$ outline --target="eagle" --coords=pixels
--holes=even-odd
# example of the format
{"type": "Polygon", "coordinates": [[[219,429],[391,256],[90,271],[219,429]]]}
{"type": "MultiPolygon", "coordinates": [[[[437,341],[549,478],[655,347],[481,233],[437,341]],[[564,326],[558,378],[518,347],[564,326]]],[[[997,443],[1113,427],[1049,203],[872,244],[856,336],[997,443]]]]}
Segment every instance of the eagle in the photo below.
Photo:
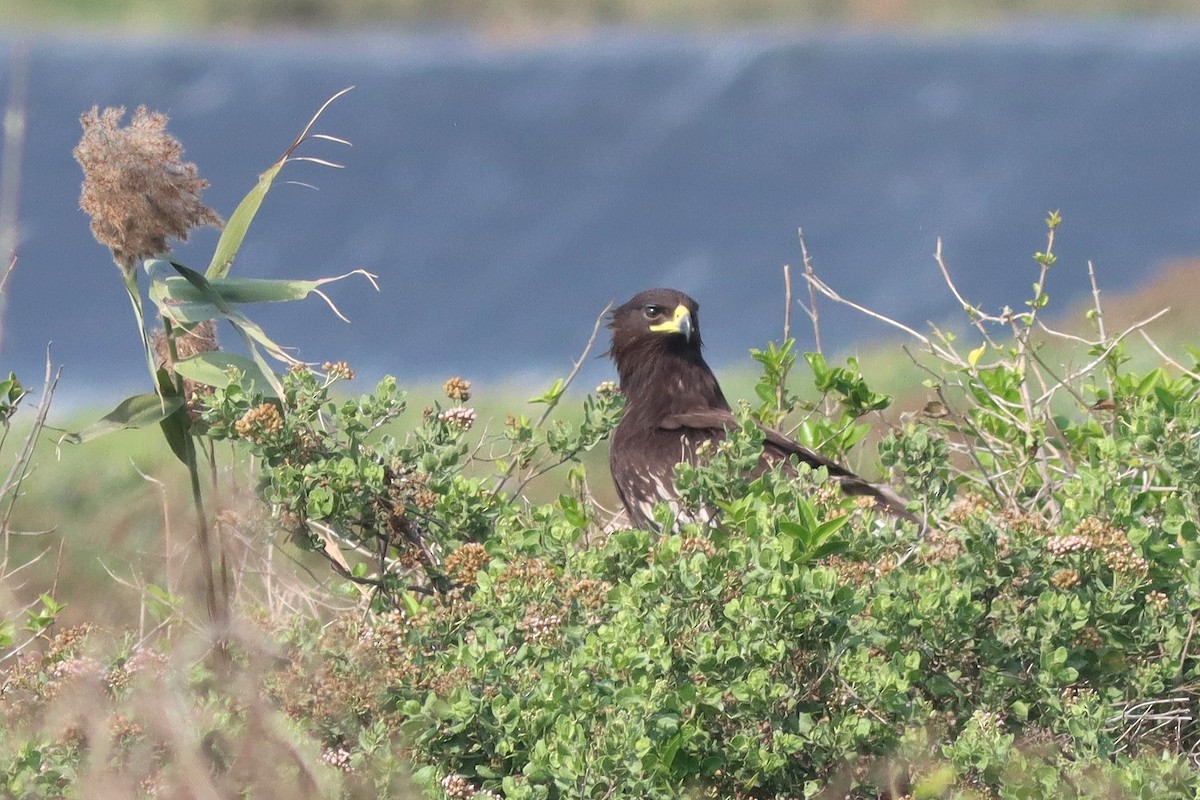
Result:
{"type": "MultiPolygon", "coordinates": [[[[631,523],[645,529],[654,529],[653,508],[661,502],[675,503],[674,469],[680,462],[696,463],[701,444],[723,440],[727,430],[740,426],[716,378],[703,357],[697,301],[675,289],[658,288],[643,291],[611,312],[608,324],[612,336],[609,354],[615,364],[626,405],[611,440],[610,464],[613,480],[631,523]]],[[[755,475],[793,457],[815,468],[824,467],[846,494],[872,497],[880,510],[907,519],[914,519],[905,509],[905,501],[891,490],[871,484],[840,465],[775,430],[760,425],[764,436],[763,451],[755,475]]],[[[699,517],[707,522],[707,511],[699,517]]]]}

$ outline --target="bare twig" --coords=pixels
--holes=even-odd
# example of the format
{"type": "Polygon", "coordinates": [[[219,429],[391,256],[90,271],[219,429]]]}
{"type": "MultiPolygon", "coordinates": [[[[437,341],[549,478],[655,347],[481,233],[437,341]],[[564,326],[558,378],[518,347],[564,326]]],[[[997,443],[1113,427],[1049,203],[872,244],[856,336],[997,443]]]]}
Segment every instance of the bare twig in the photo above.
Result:
{"type": "Polygon", "coordinates": [[[791,338],[791,317],[792,295],[792,285],[790,273],[790,265],[783,265],[783,271],[785,290],[785,297],[783,331],[783,340],[785,341],[791,338]]]}
{"type": "Polygon", "coordinates": [[[1087,263],[1087,267],[1092,294],[1098,333],[1101,341],[1106,341],[1106,334],[1104,316],[1100,300],[1100,293],[1093,262],[1090,259],[1087,263]]]}
{"type": "Polygon", "coordinates": [[[565,380],[555,402],[547,404],[547,407],[535,424],[534,428],[540,428],[545,422],[557,406],[558,401],[572,384],[579,373],[583,364],[589,355],[598,337],[599,331],[613,304],[611,301],[600,313],[596,319],[591,333],[583,351],[574,363],[571,371],[565,380]]]}
{"type": "Polygon", "coordinates": [[[1138,332],[1150,347],[1167,363],[1189,377],[1194,381],[1200,383],[1200,374],[1186,368],[1176,360],[1163,351],[1155,341],[1148,335],[1144,329],[1139,329],[1138,332]]]}
{"type": "Polygon", "coordinates": [[[799,229],[798,234],[801,250],[805,276],[808,283],[810,299],[809,307],[805,309],[812,323],[815,343],[815,351],[819,354],[823,354],[818,307],[816,301],[816,292],[815,285],[812,280],[815,276],[811,260],[807,250],[803,230],[799,229]]]}
{"type": "Polygon", "coordinates": [[[809,284],[822,294],[834,301],[847,306],[867,316],[896,328],[925,344],[930,344],[930,339],[908,326],[893,319],[843,297],[830,287],[822,280],[816,276],[806,274],[805,277],[809,284]]]}
{"type": "MultiPolygon", "coordinates": [[[[591,352],[595,344],[604,321],[614,303],[610,301],[600,313],[595,320],[592,331],[586,344],[578,359],[574,362],[572,370],[562,384],[560,390],[533,425],[534,430],[540,429],[556,408],[569,387],[571,386],[591,352]]],[[[498,482],[492,492],[493,497],[497,496],[520,465],[520,458],[515,458],[498,482]]],[[[532,474],[521,481],[516,493],[518,494],[537,474],[532,474]]],[[[541,474],[536,471],[543,465],[539,464],[534,467],[533,473],[541,474]]]]}
{"type": "Polygon", "coordinates": [[[943,256],[943,240],[938,236],[935,251],[935,260],[942,274],[944,281],[972,323],[980,332],[988,344],[996,349],[997,345],[982,322],[1002,322],[1001,318],[984,314],[978,307],[968,302],[961,293],[951,276],[943,256]]]}
{"type": "MultiPolygon", "coordinates": [[[[1103,351],[1084,366],[1062,379],[1066,382],[1072,382],[1087,374],[1106,359],[1127,336],[1149,325],[1169,312],[1169,307],[1161,310],[1151,316],[1131,325],[1109,342],[1103,351]]],[[[1036,400],[1040,404],[1044,402],[1056,389],[1051,389],[1036,400]]]]}
{"type": "MultiPolygon", "coordinates": [[[[792,287],[789,265],[784,265],[783,270],[785,294],[783,333],[783,343],[788,342],[791,338],[791,323],[792,287]]],[[[785,405],[787,379],[790,365],[790,361],[785,361],[776,388],[776,408],[781,413],[786,412],[785,405]]]]}
{"type": "Polygon", "coordinates": [[[54,372],[49,347],[47,349],[42,393],[36,409],[34,421],[12,468],[0,488],[0,502],[6,502],[6,507],[0,523],[0,530],[4,537],[4,551],[0,559],[0,576],[6,568],[9,550],[8,543],[10,520],[16,500],[20,494],[22,483],[29,473],[29,466],[38,439],[45,425],[46,418],[61,375],[61,369],[54,372]]]}

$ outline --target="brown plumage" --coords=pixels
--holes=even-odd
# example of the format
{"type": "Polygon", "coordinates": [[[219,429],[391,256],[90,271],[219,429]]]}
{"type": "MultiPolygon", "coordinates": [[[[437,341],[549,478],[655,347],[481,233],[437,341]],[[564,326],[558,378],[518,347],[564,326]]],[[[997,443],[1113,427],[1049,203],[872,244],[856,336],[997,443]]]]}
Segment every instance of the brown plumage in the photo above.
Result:
{"type": "MultiPolygon", "coordinates": [[[[614,481],[631,523],[643,527],[653,526],[652,511],[656,504],[677,499],[673,479],[675,465],[684,461],[695,463],[697,449],[703,442],[723,440],[726,431],[738,424],[715,376],[703,358],[697,303],[687,295],[672,289],[650,289],[639,294],[612,312],[609,323],[613,341],[609,354],[615,362],[625,400],[623,415],[611,439],[610,464],[614,481]]],[[[871,496],[884,511],[909,519],[903,499],[885,487],[874,486],[848,470],[777,431],[764,427],[763,453],[757,473],[793,456],[815,468],[823,466],[847,494],[871,496]]]]}

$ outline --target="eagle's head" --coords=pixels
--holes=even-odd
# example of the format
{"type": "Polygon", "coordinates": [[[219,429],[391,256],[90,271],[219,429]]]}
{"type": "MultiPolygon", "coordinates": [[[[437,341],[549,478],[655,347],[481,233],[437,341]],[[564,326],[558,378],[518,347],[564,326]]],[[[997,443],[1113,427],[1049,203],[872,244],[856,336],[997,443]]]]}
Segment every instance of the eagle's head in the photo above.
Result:
{"type": "Polygon", "coordinates": [[[703,365],[697,302],[687,295],[674,289],[659,288],[643,291],[611,312],[608,325],[613,339],[609,354],[616,364],[622,387],[626,389],[639,371],[661,369],[663,360],[681,360],[696,365],[703,365]]]}

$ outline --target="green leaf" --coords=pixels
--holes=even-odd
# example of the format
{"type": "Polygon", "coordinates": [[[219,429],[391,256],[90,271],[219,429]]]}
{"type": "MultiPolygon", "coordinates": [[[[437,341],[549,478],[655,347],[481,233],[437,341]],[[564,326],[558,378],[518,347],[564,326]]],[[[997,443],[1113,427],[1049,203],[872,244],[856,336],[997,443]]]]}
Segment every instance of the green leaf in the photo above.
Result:
{"type": "Polygon", "coordinates": [[[327,107],[354,87],[348,87],[335,94],[326,101],[281,157],[259,176],[258,182],[242,200],[228,220],[216,247],[210,264],[205,274],[209,279],[219,279],[227,276],[252,222],[283,166],[291,160],[295,151],[307,138],[313,126],[327,107]]]}
{"type": "Polygon", "coordinates": [[[186,400],[178,393],[171,374],[161,367],[156,374],[161,396],[165,398],[175,398],[181,401],[179,408],[159,421],[159,425],[170,448],[179,460],[190,468],[192,462],[189,451],[190,444],[191,422],[184,404],[186,400]]]}
{"type": "Polygon", "coordinates": [[[566,386],[564,379],[558,378],[546,393],[538,397],[531,398],[527,401],[530,403],[553,405],[557,403],[565,390],[566,386]]]}
{"type": "Polygon", "coordinates": [[[421,605],[419,600],[415,594],[409,591],[404,591],[401,596],[401,600],[404,606],[405,611],[411,616],[417,615],[421,609],[421,605]]]}
{"type": "Polygon", "coordinates": [[[123,401],[112,411],[77,433],[69,433],[63,436],[61,440],[74,444],[83,443],[115,431],[136,428],[141,428],[160,423],[183,407],[183,398],[177,395],[161,397],[157,394],[149,393],[131,396],[123,401]]]}
{"type": "Polygon", "coordinates": [[[246,357],[221,351],[210,351],[200,353],[177,362],[174,366],[176,373],[201,384],[222,388],[229,386],[238,372],[253,382],[255,389],[270,397],[278,397],[269,378],[264,375],[259,364],[246,357]]]}
{"type": "MultiPolygon", "coordinates": [[[[314,294],[320,297],[341,320],[348,321],[332,301],[319,287],[356,275],[362,275],[378,290],[375,275],[360,269],[333,277],[311,280],[235,278],[208,279],[208,287],[226,302],[234,304],[288,302],[302,300],[314,294]]],[[[182,276],[169,276],[154,285],[155,301],[158,305],[169,305],[172,318],[179,319],[181,315],[201,318],[185,320],[191,322],[220,316],[221,310],[210,301],[207,291],[198,288],[182,276]]]]}
{"type": "Polygon", "coordinates": [[[252,222],[278,174],[287,161],[286,154],[260,175],[256,184],[241,201],[227,222],[216,247],[210,264],[205,273],[208,278],[222,278],[228,274],[252,222]]]}
{"type": "Polygon", "coordinates": [[[154,375],[157,369],[157,360],[148,333],[146,332],[143,307],[136,269],[124,275],[124,285],[134,313],[136,323],[150,375],[154,375]]]}
{"type": "Polygon", "coordinates": [[[929,774],[922,777],[913,788],[912,793],[913,800],[933,800],[949,796],[949,792],[957,777],[954,767],[950,765],[943,765],[936,768],[929,774]]]}
{"type": "MultiPolygon", "coordinates": [[[[285,363],[292,364],[299,363],[265,334],[259,326],[240,312],[234,309],[212,289],[206,278],[182,264],[173,261],[165,262],[158,261],[152,264],[147,261],[146,270],[151,271],[153,280],[162,280],[163,264],[167,264],[201,292],[207,301],[219,309],[223,318],[230,322],[242,337],[254,361],[259,365],[264,376],[275,391],[277,396],[282,396],[283,392],[282,384],[275,378],[272,370],[255,345],[261,345],[271,356],[285,363]]],[[[168,303],[160,303],[159,307],[167,314],[171,313],[172,306],[168,303]]]]}

